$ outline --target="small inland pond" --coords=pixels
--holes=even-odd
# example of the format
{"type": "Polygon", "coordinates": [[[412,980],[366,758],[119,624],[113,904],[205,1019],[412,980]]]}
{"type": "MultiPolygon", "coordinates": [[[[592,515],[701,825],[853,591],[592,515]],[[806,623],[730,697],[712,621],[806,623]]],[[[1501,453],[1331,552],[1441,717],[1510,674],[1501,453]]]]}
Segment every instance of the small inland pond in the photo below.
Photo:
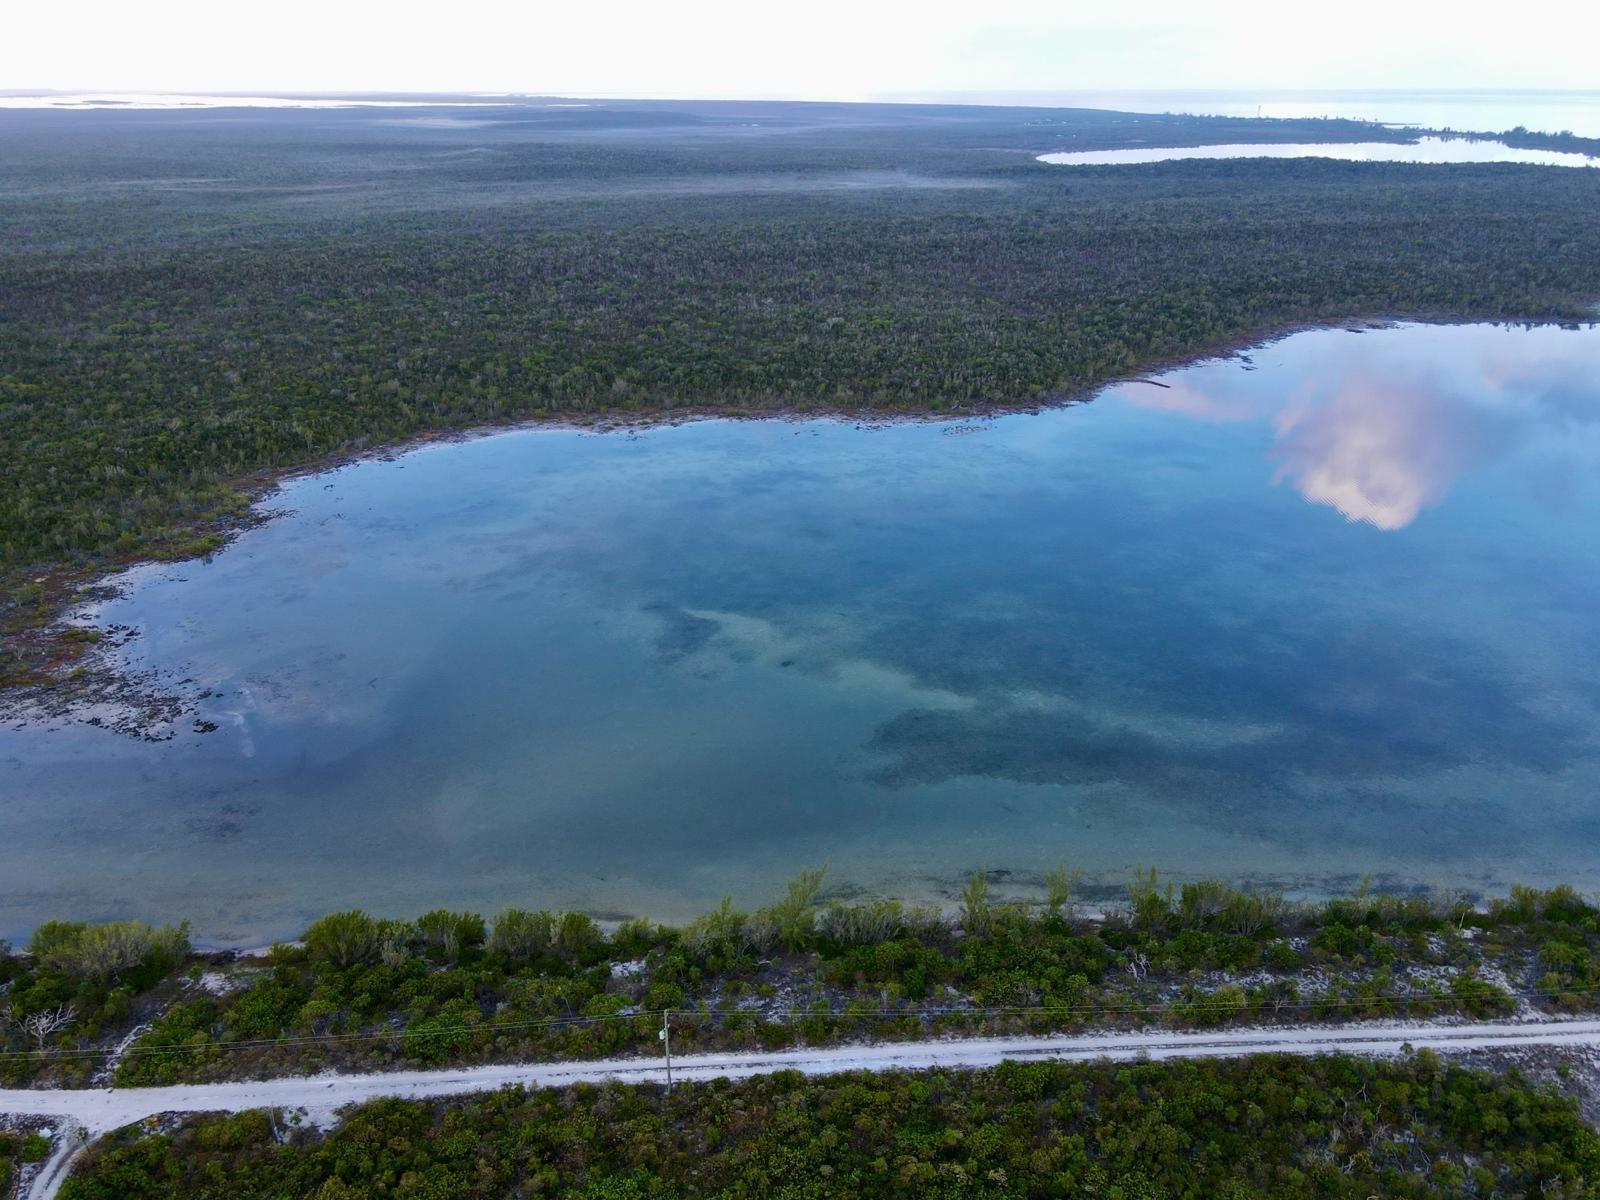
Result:
{"type": "Polygon", "coordinates": [[[441,904],[490,911],[512,903],[681,919],[717,902],[765,903],[798,867],[828,862],[832,886],[935,899],[971,868],[1007,871],[1019,885],[1061,861],[1109,885],[1138,865],[1313,891],[1348,887],[1370,871],[1385,885],[1501,890],[1510,882],[1600,884],[1600,328],[1402,325],[1303,332],[1248,353],[1115,386],[1086,404],[977,422],[710,421],[616,433],[526,429],[425,448],[290,481],[266,505],[284,512],[209,561],[138,569],[95,619],[139,631],[120,653],[130,666],[201,700],[166,741],[144,741],[64,718],[0,728],[0,935],[23,936],[44,917],[192,918],[198,940],[222,944],[293,935],[307,917],[346,906],[405,916],[441,904]]]}

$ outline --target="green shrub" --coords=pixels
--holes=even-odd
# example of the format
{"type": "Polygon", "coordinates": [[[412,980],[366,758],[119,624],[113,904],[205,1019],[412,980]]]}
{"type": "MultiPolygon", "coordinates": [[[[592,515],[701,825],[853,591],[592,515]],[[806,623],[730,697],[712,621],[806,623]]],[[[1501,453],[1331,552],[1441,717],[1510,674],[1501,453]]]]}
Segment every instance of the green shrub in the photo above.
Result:
{"type": "Polygon", "coordinates": [[[810,943],[814,930],[816,897],[821,888],[827,869],[825,865],[819,868],[803,871],[787,884],[784,898],[778,903],[758,914],[770,923],[772,931],[771,941],[791,951],[803,949],[810,943]]]}
{"type": "Polygon", "coordinates": [[[1423,1200],[1478,1196],[1589,1196],[1600,1173],[1600,1140],[1571,1102],[1512,1073],[1500,1077],[1444,1063],[1425,1050],[1404,1063],[1287,1056],[1160,1063],[1009,1063],[993,1070],[806,1076],[791,1072],[677,1089],[614,1085],[531,1092],[516,1088],[447,1102],[378,1101],[354,1109],[335,1130],[274,1146],[255,1119],[200,1117],[168,1136],[124,1130],[107,1138],[66,1184],[61,1200],[215,1200],[227,1196],[483,1200],[532,1195],[617,1198],[899,1196],[951,1200],[1073,1196],[1150,1200],[1156,1197],[1225,1197],[1229,1200],[1394,1197],[1423,1200]]]}
{"type": "Polygon", "coordinates": [[[941,952],[918,942],[903,939],[871,945],[855,946],[827,965],[826,977],[838,986],[858,986],[879,987],[892,984],[908,999],[921,1000],[927,997],[930,986],[952,975],[952,965],[941,952]]]}
{"type": "Polygon", "coordinates": [[[1182,1000],[1173,1002],[1168,1012],[1174,1023],[1204,1026],[1215,1026],[1237,1019],[1245,1013],[1249,1002],[1244,990],[1236,985],[1227,985],[1210,992],[1189,990],[1182,1000]]]}
{"type": "Polygon", "coordinates": [[[542,911],[536,913],[520,909],[507,909],[494,918],[488,944],[491,951],[515,962],[533,961],[551,950],[555,939],[555,919],[550,913],[542,911]]]}
{"type": "Polygon", "coordinates": [[[120,921],[97,924],[49,922],[37,929],[28,949],[42,970],[85,981],[112,982],[139,971],[153,980],[169,972],[189,953],[188,924],[153,928],[138,921],[120,921]]]}
{"type": "Polygon", "coordinates": [[[593,919],[585,914],[577,912],[567,912],[562,914],[555,932],[554,948],[558,955],[572,963],[586,963],[592,961],[603,948],[605,939],[603,933],[593,919]]]}
{"type": "Polygon", "coordinates": [[[413,1022],[406,1027],[402,1042],[403,1052],[407,1059],[425,1065],[439,1064],[466,1047],[471,1042],[471,1034],[456,1021],[440,1017],[434,1017],[413,1022]]]}
{"type": "Polygon", "coordinates": [[[648,1010],[680,1009],[684,1007],[686,998],[683,989],[676,984],[661,982],[657,982],[648,989],[643,1000],[643,1007],[648,1010]]]}
{"type": "Polygon", "coordinates": [[[962,887],[960,922],[962,927],[968,934],[977,935],[987,932],[991,919],[991,908],[989,900],[989,880],[984,872],[974,871],[962,887]]]}
{"type": "Polygon", "coordinates": [[[902,935],[906,926],[905,912],[901,904],[893,900],[879,900],[868,903],[852,905],[832,904],[824,911],[819,922],[819,932],[822,938],[836,947],[855,947],[891,941],[902,935]]]}
{"type": "Polygon", "coordinates": [[[1515,999],[1499,986],[1479,978],[1469,970],[1453,976],[1450,985],[1450,993],[1462,1010],[1475,1017],[1482,1018],[1508,1015],[1516,1010],[1515,999]]]}
{"type": "Polygon", "coordinates": [[[485,940],[485,921],[476,913],[455,912],[439,909],[425,914],[414,923],[417,934],[425,947],[438,949],[448,962],[454,963],[462,952],[482,946],[485,940]]]}
{"type": "Polygon", "coordinates": [[[379,922],[359,909],[327,915],[308,927],[302,938],[311,957],[342,968],[370,962],[376,958],[380,948],[383,930],[379,922]]]}
{"type": "Polygon", "coordinates": [[[1298,969],[1305,961],[1304,956],[1295,950],[1287,941],[1278,940],[1269,944],[1263,952],[1263,962],[1273,970],[1290,971],[1298,969]]]}
{"type": "Polygon", "coordinates": [[[1357,958],[1371,948],[1374,942],[1373,930],[1364,925],[1353,928],[1336,920],[1323,926],[1314,936],[1311,944],[1316,949],[1337,958],[1357,958]]]}
{"type": "Polygon", "coordinates": [[[750,940],[746,914],[733,908],[730,895],[722,898],[719,908],[696,919],[682,930],[682,943],[687,950],[702,962],[715,962],[722,965],[732,963],[747,953],[750,948],[750,940]]]}

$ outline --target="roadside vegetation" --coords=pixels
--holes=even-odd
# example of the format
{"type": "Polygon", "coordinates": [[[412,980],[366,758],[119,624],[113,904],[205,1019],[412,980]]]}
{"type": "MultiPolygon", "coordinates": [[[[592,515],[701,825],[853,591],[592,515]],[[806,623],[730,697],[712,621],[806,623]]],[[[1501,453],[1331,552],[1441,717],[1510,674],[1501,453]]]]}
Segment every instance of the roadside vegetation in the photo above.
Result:
{"type": "Polygon", "coordinates": [[[296,1128],[267,1111],[191,1120],[157,1134],[131,1127],[97,1144],[62,1191],[62,1200],[202,1200],[290,1196],[329,1200],[556,1195],[609,1200],[665,1200],[678,1197],[914,1197],[921,1200],[1066,1196],[1129,1200],[1148,1197],[1285,1198],[1593,1197],[1600,1194],[1600,1140],[1567,1100],[1512,1073],[1499,1077],[1445,1063],[1426,1050],[1400,1063],[1280,1057],[1162,1064],[1006,1064],[991,1070],[807,1077],[794,1073],[693,1085],[664,1096],[659,1087],[614,1085],[528,1092],[518,1088],[453,1103],[377,1102],[356,1109],[330,1134],[296,1128]]]}
{"type": "Polygon", "coordinates": [[[53,1053],[62,1072],[49,1077],[78,1083],[87,1082],[103,1054],[78,1055],[78,1051],[117,1040],[149,1011],[155,997],[178,988],[177,972],[191,956],[186,926],[151,927],[137,921],[94,923],[51,921],[39,926],[22,953],[13,954],[8,944],[0,941],[0,1011],[6,1018],[0,1045],[0,1082],[13,1082],[34,1073],[53,1053]]]}
{"type": "Polygon", "coordinates": [[[30,1178],[50,1157],[58,1131],[47,1119],[36,1117],[10,1117],[0,1114],[0,1200],[10,1200],[27,1194],[30,1178]]]}
{"type": "Polygon", "coordinates": [[[1129,885],[1127,900],[1103,916],[1077,912],[1073,875],[1055,871],[1034,902],[993,902],[985,875],[970,877],[958,913],[880,901],[850,904],[825,900],[823,870],[797,876],[780,902],[749,913],[724,905],[680,929],[636,919],[606,931],[584,914],[509,909],[493,918],[439,910],[406,922],[350,911],[321,918],[294,944],[277,945],[264,957],[184,957],[182,928],[44,925],[23,954],[4,960],[0,1010],[9,1012],[0,1080],[78,1086],[98,1078],[128,1085],[467,1063],[655,1054],[664,1020],[679,1052],[1164,1025],[1178,1028],[1451,1015],[1467,1018],[1600,1009],[1600,910],[1569,889],[1523,890],[1479,908],[1452,894],[1398,897],[1368,892],[1313,904],[1203,881],[1174,887],[1143,871],[1129,885]],[[111,966],[99,947],[120,947],[111,966]]]}
{"type": "Polygon", "coordinates": [[[0,1200],[9,1200],[16,1195],[22,1169],[26,1165],[41,1162],[48,1157],[50,1149],[49,1141],[35,1130],[19,1125],[14,1128],[8,1126],[0,1116],[0,1200]]]}
{"type": "Polygon", "coordinates": [[[257,492],[279,473],[422,434],[523,419],[587,421],[688,411],[949,412],[1060,401],[1112,378],[1303,323],[1373,316],[1576,320],[1591,315],[1600,271],[1600,172],[1529,167],[1242,161],[1067,169],[1034,163],[1036,151],[1164,142],[1397,138],[1395,131],[1347,122],[1256,122],[1043,110],[946,110],[763,106],[758,137],[719,110],[641,106],[628,112],[488,115],[479,131],[407,130],[367,113],[277,113],[216,125],[180,114],[132,123],[126,114],[4,114],[0,124],[8,181],[0,214],[0,685],[47,686],[68,677],[97,634],[45,627],[99,570],[145,557],[196,557],[218,548],[257,492]]]}

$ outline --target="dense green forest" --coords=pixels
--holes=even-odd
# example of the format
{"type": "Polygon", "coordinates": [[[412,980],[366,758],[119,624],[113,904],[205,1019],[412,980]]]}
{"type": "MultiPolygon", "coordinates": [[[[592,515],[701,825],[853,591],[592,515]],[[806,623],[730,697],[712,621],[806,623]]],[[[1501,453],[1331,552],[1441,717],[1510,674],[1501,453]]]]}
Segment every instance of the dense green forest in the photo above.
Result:
{"type": "Polygon", "coordinates": [[[137,1026],[143,1030],[117,1061],[112,1082],[125,1085],[490,1061],[532,1061],[654,1052],[665,1011],[679,1050],[770,1049],[851,1039],[897,1039],[1165,1025],[1190,1028],[1228,1024],[1595,1010],[1600,989],[1600,910],[1567,889],[1525,890],[1477,909],[1459,897],[1358,895],[1309,904],[1204,882],[1169,888],[1145,872],[1131,883],[1127,901],[1102,920],[1075,912],[1071,875],[1059,871],[1035,903],[990,901],[984,875],[972,876],[958,914],[873,902],[820,902],[821,872],[806,872],[774,904],[748,913],[725,905],[681,929],[632,920],[606,932],[585,915],[509,909],[493,918],[438,910],[408,922],[345,911],[314,922],[298,945],[277,945],[266,959],[190,955],[182,928],[50,922],[38,930],[23,953],[0,959],[0,1005],[10,1018],[0,1056],[2,1081],[83,1085],[109,1066],[107,1053],[137,1026]]]}
{"type": "Polygon", "coordinates": [[[947,411],[1059,401],[1121,374],[1300,323],[1379,315],[1579,319],[1600,293],[1600,172],[1515,166],[1426,166],[1267,160],[1067,169],[1035,163],[1033,153],[1134,144],[1398,138],[1399,132],[1355,123],[1144,117],[1077,110],[636,103],[562,109],[277,112],[0,113],[0,558],[5,682],[38,682],[85,643],[37,632],[85,573],[142,556],[187,556],[211,550],[272,473],[426,432],[521,419],[588,419],[677,409],[947,411]]]}
{"type": "Polygon", "coordinates": [[[1569,1101],[1514,1074],[1501,1077],[1450,1065],[1425,1052],[1397,1065],[1342,1058],[1286,1058],[1128,1065],[1009,1064],[987,1071],[807,1078],[794,1073],[662,1091],[618,1085],[529,1092],[518,1088],[455,1103],[376,1102],[357,1109],[327,1136],[289,1130],[264,1111],[188,1122],[173,1132],[124,1131],[96,1147],[61,1192],[62,1200],[451,1198],[555,1195],[592,1200],[665,1200],[677,1197],[914,1197],[920,1200],[1067,1196],[1124,1200],[1296,1197],[1592,1197],[1600,1193],[1600,1140],[1569,1101]]]}

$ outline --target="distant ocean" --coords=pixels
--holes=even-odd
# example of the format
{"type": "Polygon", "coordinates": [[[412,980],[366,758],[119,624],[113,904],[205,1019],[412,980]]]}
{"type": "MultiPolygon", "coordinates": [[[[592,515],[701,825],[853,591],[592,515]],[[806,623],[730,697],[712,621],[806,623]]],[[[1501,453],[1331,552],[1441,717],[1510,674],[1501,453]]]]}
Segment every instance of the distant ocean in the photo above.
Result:
{"type": "Polygon", "coordinates": [[[1434,128],[1500,132],[1520,125],[1538,132],[1566,132],[1600,138],[1600,91],[1418,90],[1349,91],[1272,91],[1172,90],[1168,91],[1055,91],[906,93],[880,96],[876,99],[936,103],[1098,108],[1137,112],[1284,118],[1337,117],[1434,128]]]}
{"type": "MultiPolygon", "coordinates": [[[[1338,117],[1441,129],[1499,132],[1521,125],[1533,131],[1600,137],[1600,91],[1425,90],[1327,91],[1121,90],[891,92],[860,99],[897,102],[1097,108],[1135,112],[1283,118],[1338,117]]],[[[568,107],[557,97],[478,93],[418,95],[386,94],[273,94],[75,93],[0,90],[0,108],[109,109],[186,109],[220,107],[284,107],[313,108],[532,105],[542,107],[568,107]]],[[[585,93],[576,99],[587,101],[630,97],[585,93]]],[[[652,100],[692,99],[652,94],[652,100]]]]}

